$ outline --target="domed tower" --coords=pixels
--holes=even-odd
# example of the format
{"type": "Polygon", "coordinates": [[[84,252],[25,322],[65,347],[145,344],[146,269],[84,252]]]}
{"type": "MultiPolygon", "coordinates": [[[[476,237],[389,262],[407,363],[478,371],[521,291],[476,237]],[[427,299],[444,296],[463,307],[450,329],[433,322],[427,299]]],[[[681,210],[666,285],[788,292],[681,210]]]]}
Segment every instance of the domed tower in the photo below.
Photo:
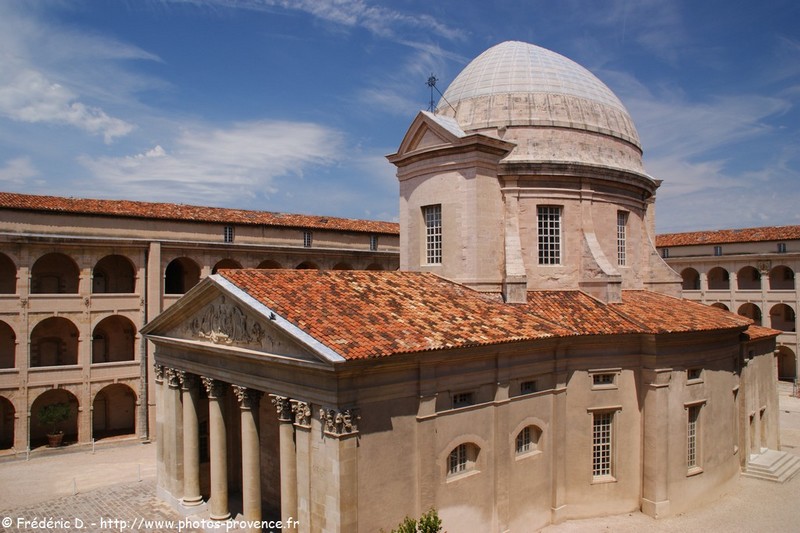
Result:
{"type": "Polygon", "coordinates": [[[580,289],[607,302],[619,301],[621,289],[651,289],[678,295],[680,278],[659,258],[654,245],[653,205],[658,182],[644,172],[640,141],[629,113],[611,90],[589,71],[559,54],[528,43],[506,41],[487,50],[467,65],[449,86],[434,113],[419,112],[396,153],[388,159],[397,166],[400,189],[401,269],[431,271],[479,290],[502,293],[507,302],[525,302],[526,291],[540,289],[580,289]]]}

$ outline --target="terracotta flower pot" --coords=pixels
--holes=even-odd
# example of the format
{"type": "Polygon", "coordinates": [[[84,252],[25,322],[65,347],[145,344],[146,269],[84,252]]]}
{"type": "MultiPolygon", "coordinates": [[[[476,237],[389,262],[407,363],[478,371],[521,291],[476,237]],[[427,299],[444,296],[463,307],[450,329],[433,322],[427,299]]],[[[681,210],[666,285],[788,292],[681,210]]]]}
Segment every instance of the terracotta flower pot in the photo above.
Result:
{"type": "Polygon", "coordinates": [[[48,447],[61,447],[63,438],[63,433],[57,433],[55,434],[47,434],[48,443],[48,447]]]}

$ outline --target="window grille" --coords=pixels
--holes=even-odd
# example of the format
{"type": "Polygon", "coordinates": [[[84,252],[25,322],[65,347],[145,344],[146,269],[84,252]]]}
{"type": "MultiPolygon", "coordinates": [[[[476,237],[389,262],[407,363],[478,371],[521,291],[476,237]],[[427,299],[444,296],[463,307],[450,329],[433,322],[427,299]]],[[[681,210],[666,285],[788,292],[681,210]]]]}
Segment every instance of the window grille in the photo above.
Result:
{"type": "Polygon", "coordinates": [[[426,260],[427,264],[442,264],[442,213],[440,204],[422,207],[426,231],[426,260]]]}
{"type": "Polygon", "coordinates": [[[592,465],[594,477],[607,476],[611,476],[612,464],[612,429],[613,413],[607,412],[605,413],[594,413],[593,422],[593,437],[592,456],[593,460],[592,465]]]}
{"type": "Polygon", "coordinates": [[[557,265],[561,263],[561,208],[554,206],[541,206],[537,208],[538,231],[538,263],[541,265],[557,265]]]}
{"type": "Polygon", "coordinates": [[[619,211],[617,214],[617,243],[618,265],[622,266],[626,266],[626,229],[628,217],[628,212],[619,211]]]}

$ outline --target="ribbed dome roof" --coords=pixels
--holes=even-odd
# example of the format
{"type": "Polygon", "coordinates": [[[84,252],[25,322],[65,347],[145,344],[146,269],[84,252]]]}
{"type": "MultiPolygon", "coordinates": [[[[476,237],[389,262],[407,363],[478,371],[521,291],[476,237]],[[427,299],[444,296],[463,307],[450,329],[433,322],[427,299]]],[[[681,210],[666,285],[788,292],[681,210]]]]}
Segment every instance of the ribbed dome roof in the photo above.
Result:
{"type": "Polygon", "coordinates": [[[554,125],[599,132],[619,137],[639,146],[639,139],[630,116],[622,103],[608,87],[587,69],[560,54],[532,44],[516,41],[507,41],[491,47],[469,63],[444,92],[444,98],[439,102],[437,112],[455,117],[464,130],[471,130],[500,125],[545,125],[549,122],[554,125]],[[505,98],[513,95],[514,100],[505,105],[497,102],[498,97],[505,98]],[[528,106],[531,111],[527,113],[520,106],[528,106]],[[504,109],[509,110],[506,115],[502,114],[504,109]]]}

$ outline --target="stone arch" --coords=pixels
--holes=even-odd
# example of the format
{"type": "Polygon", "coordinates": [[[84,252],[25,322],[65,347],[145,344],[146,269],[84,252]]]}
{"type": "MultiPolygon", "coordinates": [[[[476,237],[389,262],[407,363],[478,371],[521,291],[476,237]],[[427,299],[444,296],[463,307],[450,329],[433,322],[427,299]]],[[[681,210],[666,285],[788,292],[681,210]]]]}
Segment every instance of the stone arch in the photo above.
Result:
{"type": "Polygon", "coordinates": [[[0,253],[0,294],[15,294],[17,291],[17,268],[12,259],[7,256],[6,254],[0,253]]]}
{"type": "Polygon", "coordinates": [[[41,256],[34,264],[31,270],[31,294],[78,294],[80,272],[79,267],[72,258],[62,253],[53,252],[41,256]]]}
{"type": "Polygon", "coordinates": [[[380,264],[376,263],[372,263],[366,267],[366,270],[371,271],[383,271],[384,267],[380,264]]]}
{"type": "Polygon", "coordinates": [[[200,279],[200,268],[194,260],[186,257],[180,257],[172,260],[167,266],[165,270],[165,294],[183,294],[196,285],[200,279]]]}
{"type": "Polygon", "coordinates": [[[70,407],[70,415],[67,420],[58,424],[56,429],[64,432],[64,443],[73,442],[78,441],[78,420],[79,402],[76,396],[65,389],[58,388],[45,391],[36,398],[31,406],[30,417],[31,422],[30,429],[30,437],[31,447],[41,446],[47,443],[46,435],[52,429],[42,424],[39,419],[40,410],[45,406],[58,403],[67,403],[70,407]]]}
{"type": "Polygon", "coordinates": [[[693,268],[689,267],[681,271],[682,283],[682,290],[700,290],[700,276],[697,270],[693,268]]]}
{"type": "Polygon", "coordinates": [[[711,307],[715,307],[726,311],[729,311],[729,307],[725,304],[721,302],[716,302],[711,304],[711,307]]]}
{"type": "Polygon", "coordinates": [[[315,263],[311,261],[304,261],[296,266],[296,269],[313,269],[320,270],[320,267],[315,263]]]}
{"type": "Polygon", "coordinates": [[[95,327],[92,334],[92,364],[99,363],[126,361],[133,361],[135,357],[135,343],[137,331],[135,325],[126,317],[119,315],[112,315],[101,320],[95,327]]]}
{"type": "Polygon", "coordinates": [[[777,304],[770,309],[770,327],[781,331],[790,332],[796,331],[796,320],[795,311],[789,306],[785,304],[777,304]]]}
{"type": "Polygon", "coordinates": [[[15,430],[15,416],[16,412],[13,403],[8,399],[0,395],[0,450],[13,448],[14,444],[15,430]]]}
{"type": "Polygon", "coordinates": [[[708,273],[707,277],[709,290],[730,290],[730,276],[727,270],[721,267],[713,267],[708,273]]]}
{"type": "Polygon", "coordinates": [[[72,321],[62,317],[50,317],[38,323],[32,330],[30,340],[30,366],[35,367],[69,365],[78,365],[78,354],[79,334],[78,329],[72,321]]]}
{"type": "Polygon", "coordinates": [[[276,261],[272,260],[265,260],[260,262],[256,268],[261,269],[279,269],[283,268],[281,264],[276,261]]]}
{"type": "Polygon", "coordinates": [[[123,435],[135,435],[136,429],[136,394],[127,384],[116,383],[105,386],[95,395],[92,406],[92,436],[96,439],[100,439],[123,435]]]}
{"type": "Polygon", "coordinates": [[[353,266],[346,262],[340,262],[338,263],[332,267],[332,270],[353,270],[353,266]]]}
{"type": "Polygon", "coordinates": [[[232,259],[226,258],[217,262],[212,269],[212,274],[216,274],[219,269],[241,269],[242,265],[237,261],[232,259]]]}
{"type": "Polygon", "coordinates": [[[762,314],[761,310],[757,304],[751,303],[745,303],[738,308],[737,314],[752,319],[756,325],[762,326],[762,314]]]}
{"type": "Polygon", "coordinates": [[[779,265],[772,268],[769,274],[770,290],[794,290],[795,286],[794,271],[790,268],[784,265],[779,265]]]}
{"type": "Polygon", "coordinates": [[[759,290],[761,287],[761,274],[759,270],[752,266],[745,266],[738,271],[737,276],[738,290],[759,290]]]}
{"type": "Polygon", "coordinates": [[[797,376],[797,364],[796,355],[788,346],[779,346],[776,350],[778,358],[778,375],[780,380],[789,380],[793,381],[797,376]]]}
{"type": "Polygon", "coordinates": [[[131,260],[124,256],[113,254],[104,257],[97,262],[93,270],[92,281],[92,293],[98,294],[109,293],[131,293],[135,292],[135,267],[131,260]]]}
{"type": "Polygon", "coordinates": [[[5,321],[0,321],[0,369],[16,368],[16,348],[17,344],[16,339],[16,335],[12,328],[5,321]]]}

